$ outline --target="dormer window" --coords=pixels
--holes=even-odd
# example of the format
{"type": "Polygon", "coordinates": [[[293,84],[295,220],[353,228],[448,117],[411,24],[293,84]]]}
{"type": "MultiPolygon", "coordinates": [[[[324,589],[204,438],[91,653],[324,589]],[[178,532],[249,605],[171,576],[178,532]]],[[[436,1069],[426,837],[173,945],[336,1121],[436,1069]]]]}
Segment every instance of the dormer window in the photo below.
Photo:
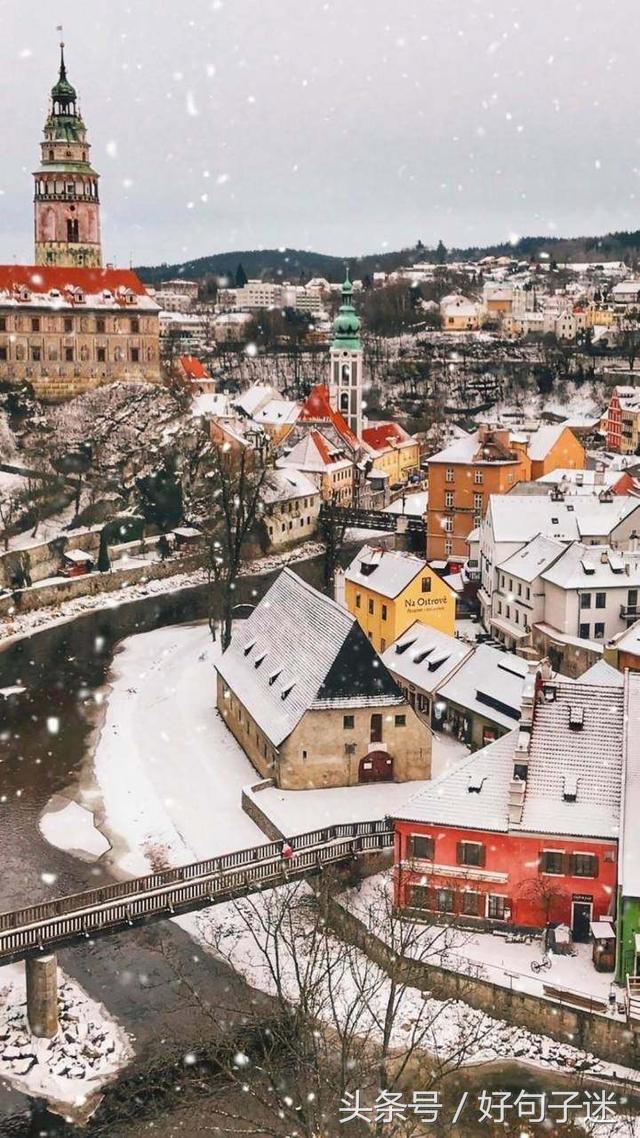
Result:
{"type": "Polygon", "coordinates": [[[281,698],[283,701],[286,700],[295,686],[295,683],[291,683],[291,684],[284,688],[281,694],[281,698]]]}

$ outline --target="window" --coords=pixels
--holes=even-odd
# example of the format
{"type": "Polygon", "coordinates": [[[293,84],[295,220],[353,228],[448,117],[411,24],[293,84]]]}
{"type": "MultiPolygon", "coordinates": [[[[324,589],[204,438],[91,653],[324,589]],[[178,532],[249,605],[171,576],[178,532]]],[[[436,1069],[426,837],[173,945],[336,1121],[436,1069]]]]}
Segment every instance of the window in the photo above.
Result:
{"type": "Polygon", "coordinates": [[[31,328],[32,332],[40,332],[41,327],[40,318],[32,318],[31,323],[31,328]]]}
{"type": "Polygon", "coordinates": [[[139,363],[139,348],[131,348],[131,362],[135,363],[139,363]]]}
{"type": "Polygon", "coordinates": [[[469,916],[477,916],[481,915],[481,901],[482,895],[474,891],[464,891],[462,894],[462,914],[469,916]]]}
{"type": "Polygon", "coordinates": [[[422,577],[421,588],[422,593],[427,593],[431,592],[432,583],[432,579],[429,577],[422,577]]]}
{"type": "Polygon", "coordinates": [[[450,491],[445,493],[445,508],[452,508],[454,504],[454,493],[450,491]]]}
{"type": "Polygon", "coordinates": [[[302,759],[305,760],[307,759],[308,754],[307,750],[302,749],[302,759]]]}
{"type": "Polygon", "coordinates": [[[72,362],[74,358],[74,351],[72,347],[67,347],[64,349],[65,355],[65,360],[68,362],[72,362]]]}
{"type": "Polygon", "coordinates": [[[5,317],[0,317],[0,332],[6,332],[7,328],[7,322],[5,317]]]}
{"type": "Polygon", "coordinates": [[[628,607],[634,608],[637,607],[638,601],[638,589],[629,589],[628,592],[627,603],[628,607]]]}
{"type": "Polygon", "coordinates": [[[140,333],[140,323],[139,318],[133,316],[130,320],[130,329],[131,333],[136,334],[140,333]]]}
{"type": "Polygon", "coordinates": [[[0,346],[0,361],[6,361],[8,358],[8,351],[6,346],[0,346]]]}
{"type": "Polygon", "coordinates": [[[410,857],[420,859],[433,860],[434,852],[434,840],[431,836],[413,834],[409,836],[408,849],[408,853],[410,857]]]}
{"type": "Polygon", "coordinates": [[[579,638],[584,639],[590,639],[590,625],[587,623],[580,623],[579,628],[579,638]]]}
{"type": "Polygon", "coordinates": [[[97,348],[97,361],[101,363],[106,362],[106,348],[97,348]]]}
{"type": "Polygon", "coordinates": [[[355,725],[355,719],[353,715],[343,715],[343,730],[353,730],[355,725]]]}
{"type": "Polygon", "coordinates": [[[31,359],[35,362],[39,362],[41,359],[41,351],[40,347],[36,346],[32,346],[31,351],[31,359]]]}
{"type": "Polygon", "coordinates": [[[445,475],[446,482],[450,483],[454,481],[454,472],[453,468],[447,468],[445,475]]]}
{"type": "Polygon", "coordinates": [[[378,713],[371,714],[370,729],[370,742],[382,742],[382,714],[378,713]]]}
{"type": "Polygon", "coordinates": [[[356,608],[360,609],[361,607],[361,594],[357,593],[355,599],[356,608]]]}
{"type": "Polygon", "coordinates": [[[540,857],[540,872],[545,874],[556,875],[562,875],[564,871],[563,867],[564,861],[564,856],[562,851],[552,850],[542,850],[540,857]]]}
{"type": "Polygon", "coordinates": [[[382,604],[381,609],[381,619],[384,621],[388,620],[387,619],[387,606],[386,604],[382,604]]]}
{"type": "Polygon", "coordinates": [[[345,743],[345,756],[353,756],[356,752],[356,743],[345,743]]]}
{"type": "Polygon", "coordinates": [[[436,906],[438,911],[442,913],[453,913],[454,905],[454,890],[447,888],[440,888],[436,890],[436,906]]]}
{"type": "Polygon", "coordinates": [[[453,549],[453,544],[451,540],[445,540],[444,547],[444,552],[446,557],[452,555],[453,549]]]}
{"type": "Polygon", "coordinates": [[[64,333],[73,333],[73,319],[67,316],[64,320],[64,333]]]}
{"type": "Polygon", "coordinates": [[[67,243],[77,243],[79,240],[79,223],[77,219],[67,219],[67,243]]]}
{"type": "Polygon", "coordinates": [[[368,611],[369,615],[373,615],[374,613],[374,603],[373,599],[369,599],[368,602],[368,611]]]}
{"type": "Polygon", "coordinates": [[[587,853],[573,853],[570,859],[571,874],[574,876],[593,878],[598,877],[598,858],[594,855],[587,853]]]}
{"type": "Polygon", "coordinates": [[[605,626],[603,622],[596,622],[594,625],[594,639],[603,639],[605,634],[605,626]]]}
{"type": "Polygon", "coordinates": [[[96,332],[99,334],[104,334],[106,330],[106,320],[103,318],[96,318],[96,332]]]}
{"type": "Polygon", "coordinates": [[[383,638],[381,638],[381,644],[380,649],[381,653],[384,653],[386,649],[386,640],[383,638]]]}
{"type": "Polygon", "coordinates": [[[406,714],[396,714],[395,717],[395,727],[406,727],[406,714]]]}
{"type": "Polygon", "coordinates": [[[595,597],[595,605],[596,609],[602,609],[606,608],[606,593],[602,592],[596,592],[595,597]]]}
{"type": "Polygon", "coordinates": [[[485,848],[483,843],[462,841],[457,843],[457,865],[463,865],[481,867],[485,865],[485,848]]]}
{"type": "Polygon", "coordinates": [[[429,889],[426,886],[414,885],[410,887],[409,896],[409,903],[410,907],[418,909],[430,909],[429,889]]]}
{"type": "Polygon", "coordinates": [[[445,517],[443,527],[446,532],[451,533],[453,530],[453,519],[450,517],[445,517]]]}
{"type": "Polygon", "coordinates": [[[474,493],[474,510],[478,511],[482,509],[483,501],[483,497],[482,493],[474,493]]]}
{"type": "Polygon", "coordinates": [[[580,596],[580,609],[591,609],[591,593],[582,593],[580,596]]]}
{"type": "Polygon", "coordinates": [[[489,894],[488,898],[487,913],[488,919],[503,920],[506,918],[507,900],[503,895],[489,894]]]}
{"type": "Polygon", "coordinates": [[[483,474],[482,470],[476,469],[474,472],[474,484],[483,484],[483,474]]]}

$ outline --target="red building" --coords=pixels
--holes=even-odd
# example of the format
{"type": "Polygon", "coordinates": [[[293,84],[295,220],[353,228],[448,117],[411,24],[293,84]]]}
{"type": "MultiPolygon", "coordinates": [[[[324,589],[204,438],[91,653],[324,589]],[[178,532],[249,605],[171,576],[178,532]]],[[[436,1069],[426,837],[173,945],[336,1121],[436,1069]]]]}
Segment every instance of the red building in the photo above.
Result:
{"type": "Polygon", "coordinates": [[[534,682],[531,676],[526,684],[521,726],[427,785],[395,815],[395,904],[415,915],[457,917],[486,926],[509,924],[523,928],[541,928],[552,921],[570,925],[575,940],[588,940],[590,922],[615,912],[618,834],[620,816],[623,716],[623,690],[573,681],[547,682],[534,700],[534,682]]]}

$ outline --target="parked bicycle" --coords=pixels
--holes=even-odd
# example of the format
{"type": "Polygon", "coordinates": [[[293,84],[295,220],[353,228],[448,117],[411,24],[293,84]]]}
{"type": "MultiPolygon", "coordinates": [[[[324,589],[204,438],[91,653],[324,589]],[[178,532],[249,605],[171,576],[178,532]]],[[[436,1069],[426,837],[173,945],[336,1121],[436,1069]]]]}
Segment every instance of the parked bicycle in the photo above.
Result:
{"type": "Polygon", "coordinates": [[[530,966],[532,971],[537,974],[542,971],[545,971],[551,968],[552,962],[549,954],[545,953],[540,960],[532,960],[530,966]]]}

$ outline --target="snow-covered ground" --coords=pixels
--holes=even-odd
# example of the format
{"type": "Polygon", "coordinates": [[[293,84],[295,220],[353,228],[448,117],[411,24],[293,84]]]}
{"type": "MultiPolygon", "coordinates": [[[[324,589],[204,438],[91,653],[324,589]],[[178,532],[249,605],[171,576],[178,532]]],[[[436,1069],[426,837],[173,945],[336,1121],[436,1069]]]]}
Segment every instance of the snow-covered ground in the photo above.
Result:
{"type": "Polygon", "coordinates": [[[77,983],[66,978],[60,972],[59,991],[59,1031],[53,1039],[32,1037],[27,1023],[24,969],[20,964],[0,967],[0,1078],[22,1092],[35,1097],[44,1097],[67,1108],[85,1108],[90,1111],[92,1099],[104,1084],[129,1062],[132,1052],[126,1033],[113,1021],[105,1007],[91,999],[77,983]]]}
{"type": "MultiPolygon", "coordinates": [[[[537,975],[531,971],[531,960],[540,960],[543,950],[540,938],[529,944],[507,943],[503,936],[433,924],[426,925],[414,924],[419,945],[445,944],[443,933],[447,933],[445,951],[435,950],[433,962],[452,970],[479,976],[504,987],[542,997],[545,984],[607,1002],[614,974],[596,971],[591,961],[591,945],[576,944],[576,957],[552,954],[552,968],[537,975]]],[[[342,902],[381,938],[385,937],[384,922],[380,919],[384,909],[383,899],[392,893],[391,874],[384,873],[367,878],[358,888],[344,892],[342,902]]],[[[623,999],[620,990],[617,998],[623,999]]]]}
{"type": "Polygon", "coordinates": [[[385,512],[413,517],[422,517],[426,511],[428,500],[428,491],[415,491],[404,496],[404,500],[401,498],[397,499],[385,508],[385,512]]]}

